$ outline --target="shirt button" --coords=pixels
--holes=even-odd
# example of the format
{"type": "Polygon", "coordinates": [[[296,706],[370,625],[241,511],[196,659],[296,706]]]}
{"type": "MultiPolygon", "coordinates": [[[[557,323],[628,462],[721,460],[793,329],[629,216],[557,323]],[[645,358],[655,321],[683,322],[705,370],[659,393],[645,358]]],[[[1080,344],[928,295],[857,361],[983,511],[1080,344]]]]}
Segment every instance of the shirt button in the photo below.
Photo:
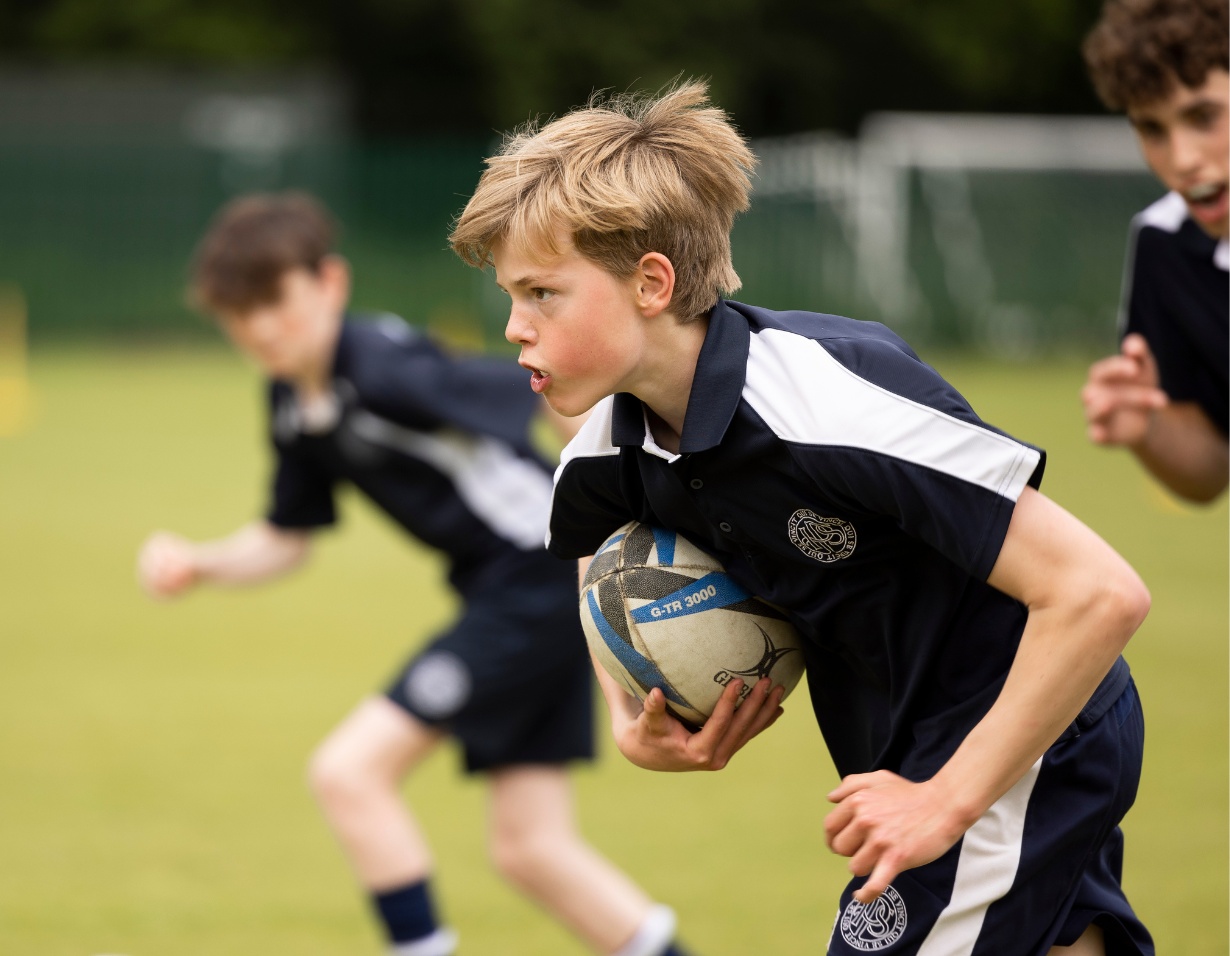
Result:
{"type": "Polygon", "coordinates": [[[722,532],[726,533],[730,533],[732,530],[732,526],[727,522],[724,521],[719,523],[719,527],[722,532]]]}
{"type": "Polygon", "coordinates": [[[699,490],[703,488],[704,484],[703,480],[697,478],[693,478],[689,483],[691,488],[694,490],[699,490]]]}

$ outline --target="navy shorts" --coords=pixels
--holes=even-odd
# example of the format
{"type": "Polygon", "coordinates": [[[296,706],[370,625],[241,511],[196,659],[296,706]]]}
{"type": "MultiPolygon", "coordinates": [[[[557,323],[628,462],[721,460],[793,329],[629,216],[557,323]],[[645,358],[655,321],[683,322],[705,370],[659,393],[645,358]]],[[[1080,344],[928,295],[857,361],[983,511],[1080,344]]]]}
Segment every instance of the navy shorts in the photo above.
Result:
{"type": "Polygon", "coordinates": [[[1092,922],[1103,928],[1107,956],[1154,956],[1153,940],[1126,900],[1121,887],[1123,841],[1118,824],[1134,801],[1140,777],[1144,734],[1143,713],[1134,685],[1128,677],[1126,687],[1091,714],[1095,700],[1013,789],[993,805],[949,852],[930,864],[901,873],[878,900],[866,906],[851,899],[865,879],[854,879],[844,891],[828,948],[829,956],[850,956],[870,952],[900,956],[1044,956],[1053,945],[1072,945],[1092,922]]]}
{"type": "Polygon", "coordinates": [[[524,572],[505,574],[467,599],[463,614],[452,627],[411,658],[388,687],[385,695],[419,720],[450,733],[461,743],[467,772],[479,772],[510,765],[559,764],[594,756],[592,667],[580,621],[575,574],[565,563],[551,557],[551,574],[544,579],[541,563],[528,562],[524,572]]]}

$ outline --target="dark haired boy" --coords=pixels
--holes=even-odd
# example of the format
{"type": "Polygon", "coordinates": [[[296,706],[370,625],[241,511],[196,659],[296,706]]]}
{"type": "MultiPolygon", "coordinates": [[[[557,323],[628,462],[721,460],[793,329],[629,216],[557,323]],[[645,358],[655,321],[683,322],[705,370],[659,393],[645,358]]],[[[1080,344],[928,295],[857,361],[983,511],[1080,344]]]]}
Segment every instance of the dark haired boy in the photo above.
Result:
{"type": "MultiPolygon", "coordinates": [[[[692,81],[653,97],[630,95],[600,101],[510,138],[489,165],[450,236],[454,249],[470,265],[491,265],[511,300],[506,336],[519,346],[534,389],[565,416],[594,411],[564,452],[552,501],[550,551],[586,561],[612,531],[631,519],[672,528],[720,559],[737,582],[788,612],[803,636],[813,710],[842,779],[823,827],[829,844],[855,875],[842,897],[827,949],[832,956],[877,952],[898,956],[1148,956],[1154,947],[1121,890],[1121,819],[1134,799],[1143,753],[1143,715],[1121,651],[1148,611],[1149,595],[1137,575],[1104,541],[1040,492],[1043,453],[983,423],[961,395],[884,326],[804,311],[775,312],[722,298],[739,285],[729,254],[734,215],[746,207],[754,156],[701,84],[692,81]]],[[[695,734],[668,715],[659,688],[640,703],[598,668],[620,752],[642,767],[663,770],[718,769],[780,713],[780,692],[761,679],[736,711],[741,685],[732,681],[713,717],[695,734]]]]}
{"type": "Polygon", "coordinates": [[[391,314],[366,322],[346,314],[350,272],[333,250],[333,223],[317,201],[294,193],[240,198],[222,209],[198,247],[192,289],[200,306],[269,377],[270,434],[277,460],[268,514],[224,539],[195,543],[167,533],[153,534],[139,553],[139,579],[154,596],[176,595],[197,584],[251,584],[288,572],[308,557],[312,532],[335,522],[335,489],[348,481],[413,536],[442,553],[464,608],[458,620],[409,661],[381,695],[362,701],[322,744],[310,763],[313,789],[361,884],[369,892],[395,956],[447,956],[455,951],[456,933],[437,922],[429,883],[433,865],[427,842],[401,800],[400,785],[442,741],[453,736],[463,747],[467,772],[485,773],[491,789],[489,833],[491,855],[500,873],[597,952],[622,956],[675,956],[674,917],[585,842],[576,830],[567,762],[592,757],[591,687],[588,659],[576,609],[575,569],[544,551],[552,469],[533,449],[529,427],[544,404],[525,387],[526,375],[511,362],[450,355],[391,314]]]}
{"type": "Polygon", "coordinates": [[[1109,0],[1082,48],[1094,85],[1107,108],[1125,112],[1136,133],[1145,161],[1169,193],[1135,217],[1132,224],[1120,318],[1121,352],[1092,365],[1082,396],[1090,438],[1100,444],[1127,447],[1153,476],[1179,496],[1197,502],[1211,502],[1225,490],[1230,476],[1230,304],[1228,226],[1230,219],[1230,18],[1225,0],[1109,0]]]}

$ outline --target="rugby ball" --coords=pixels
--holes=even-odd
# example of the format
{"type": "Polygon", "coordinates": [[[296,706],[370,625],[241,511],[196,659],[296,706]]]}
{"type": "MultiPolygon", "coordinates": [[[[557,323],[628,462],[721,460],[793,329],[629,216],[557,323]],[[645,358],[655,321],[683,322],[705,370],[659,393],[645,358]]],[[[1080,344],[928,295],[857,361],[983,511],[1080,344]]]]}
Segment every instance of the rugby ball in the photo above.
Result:
{"type": "Polygon", "coordinates": [[[711,714],[727,684],[738,677],[744,681],[741,701],[763,675],[791,692],[805,669],[800,635],[782,612],[752,595],[732,579],[717,560],[676,533],[633,521],[614,532],[597,551],[582,582],[580,605],[583,626],[590,650],[606,671],[641,701],[656,686],[664,692],[669,713],[692,727],[700,727],[711,714]]]}

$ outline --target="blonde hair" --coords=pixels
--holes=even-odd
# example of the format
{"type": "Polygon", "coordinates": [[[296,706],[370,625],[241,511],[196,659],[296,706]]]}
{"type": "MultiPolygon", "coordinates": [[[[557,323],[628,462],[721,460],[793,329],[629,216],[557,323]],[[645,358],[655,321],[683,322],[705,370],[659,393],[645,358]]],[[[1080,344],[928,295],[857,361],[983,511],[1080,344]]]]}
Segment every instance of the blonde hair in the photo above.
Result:
{"type": "Polygon", "coordinates": [[[618,277],[629,277],[644,254],[658,251],[671,261],[677,278],[669,312],[685,322],[699,317],[741,284],[731,262],[730,235],[736,213],[746,210],[756,158],[723,110],[709,105],[707,84],[701,80],[674,84],[656,96],[634,93],[591,97],[588,104],[539,128],[533,122],[507,137],[500,151],[489,159],[475,192],[456,221],[448,241],[464,262],[480,268],[489,264],[493,244],[508,239],[544,261],[561,253],[559,238],[562,231],[582,255],[618,277]]]}

